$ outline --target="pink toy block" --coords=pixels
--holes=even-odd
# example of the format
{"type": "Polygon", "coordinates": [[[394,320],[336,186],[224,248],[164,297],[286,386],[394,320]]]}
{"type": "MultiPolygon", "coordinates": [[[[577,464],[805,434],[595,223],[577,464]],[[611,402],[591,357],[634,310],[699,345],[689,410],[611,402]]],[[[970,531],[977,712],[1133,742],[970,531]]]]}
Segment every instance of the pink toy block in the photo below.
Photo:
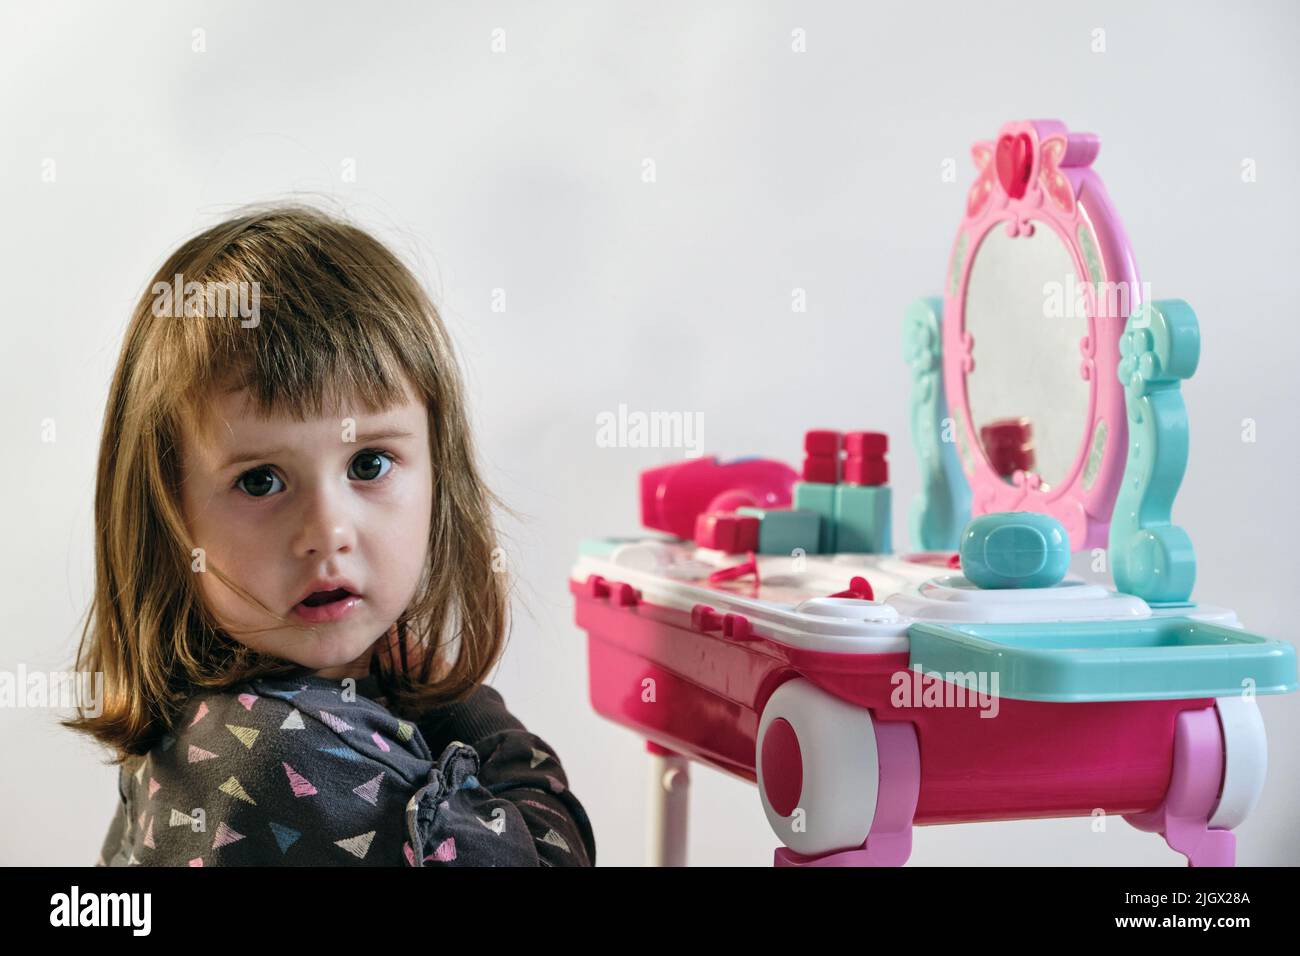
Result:
{"type": "Polygon", "coordinates": [[[854,485],[881,486],[888,483],[888,468],[885,456],[889,447],[886,433],[861,431],[848,433],[843,437],[847,456],[843,464],[843,483],[854,485]]]}
{"type": "Polygon", "coordinates": [[[729,553],[741,553],[758,549],[759,521],[756,517],[727,514],[704,513],[697,517],[695,530],[694,541],[699,546],[723,551],[729,553]]]}
{"type": "Polygon", "coordinates": [[[851,457],[844,460],[843,484],[866,486],[881,486],[888,483],[888,466],[886,460],[879,458],[855,458],[851,457]]]}
{"type": "Polygon", "coordinates": [[[805,433],[804,445],[806,454],[801,475],[803,481],[826,484],[836,484],[840,479],[840,455],[842,436],[837,430],[811,430],[805,433]]]}
{"type": "Polygon", "coordinates": [[[844,447],[846,455],[850,457],[875,457],[887,454],[888,448],[888,439],[887,434],[880,432],[857,431],[846,433],[844,437],[844,447]]]}
{"type": "Polygon", "coordinates": [[[841,433],[833,430],[811,430],[805,433],[804,449],[807,455],[818,457],[838,457],[841,449],[841,433]]]}
{"type": "Polygon", "coordinates": [[[839,459],[834,457],[809,455],[804,460],[801,480],[808,482],[834,484],[839,481],[839,459]]]}

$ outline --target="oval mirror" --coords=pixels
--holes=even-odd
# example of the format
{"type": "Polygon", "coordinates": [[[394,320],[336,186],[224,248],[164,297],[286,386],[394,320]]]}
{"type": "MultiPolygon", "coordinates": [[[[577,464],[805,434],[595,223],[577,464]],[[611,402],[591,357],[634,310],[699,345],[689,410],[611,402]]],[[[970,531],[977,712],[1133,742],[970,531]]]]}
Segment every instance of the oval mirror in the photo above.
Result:
{"type": "Polygon", "coordinates": [[[1080,286],[1069,249],[1050,225],[1039,222],[1011,237],[1005,228],[989,229],[975,251],[967,283],[964,326],[972,341],[973,366],[966,381],[972,428],[993,471],[1009,483],[1016,470],[1039,474],[1043,492],[1065,480],[1075,462],[1089,423],[1090,383],[1082,377],[1080,345],[1089,332],[1086,312],[1072,308],[1072,290],[1080,286]]]}
{"type": "Polygon", "coordinates": [[[1123,389],[1118,377],[1119,339],[1130,311],[1143,301],[1131,248],[1098,175],[1091,167],[1100,147],[1095,135],[1071,132],[1057,120],[1030,120],[1005,124],[995,139],[977,142],[971,150],[978,174],[966,193],[964,215],[950,253],[942,314],[940,357],[951,447],[969,487],[971,516],[1004,511],[1036,511],[1052,515],[1064,525],[1074,550],[1104,546],[1127,455],[1127,423],[1123,389]]]}

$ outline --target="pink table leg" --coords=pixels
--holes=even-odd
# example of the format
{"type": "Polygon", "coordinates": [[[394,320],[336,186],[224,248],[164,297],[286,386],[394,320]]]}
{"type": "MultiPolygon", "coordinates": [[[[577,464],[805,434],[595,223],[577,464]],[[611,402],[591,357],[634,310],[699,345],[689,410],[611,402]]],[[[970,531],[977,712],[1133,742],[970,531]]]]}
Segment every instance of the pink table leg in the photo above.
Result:
{"type": "Polygon", "coordinates": [[[1186,856],[1189,866],[1233,866],[1235,862],[1235,836],[1230,830],[1210,829],[1207,823],[1215,811],[1224,769],[1224,742],[1215,711],[1212,707],[1199,711],[1185,711],[1179,714],[1175,727],[1173,766],[1170,785],[1163,802],[1154,809],[1125,817],[1132,825],[1144,831],[1161,833],[1171,848],[1186,856]]]}

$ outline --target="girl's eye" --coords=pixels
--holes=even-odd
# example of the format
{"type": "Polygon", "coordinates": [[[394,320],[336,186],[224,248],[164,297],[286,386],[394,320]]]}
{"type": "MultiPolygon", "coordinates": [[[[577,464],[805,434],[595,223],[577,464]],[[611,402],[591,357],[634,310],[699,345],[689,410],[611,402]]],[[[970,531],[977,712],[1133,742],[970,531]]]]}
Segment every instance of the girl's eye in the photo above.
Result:
{"type": "Polygon", "coordinates": [[[252,497],[266,497],[278,490],[274,488],[274,483],[279,483],[281,489],[284,484],[269,468],[261,467],[246,472],[237,479],[236,486],[241,488],[247,494],[252,497]]]}
{"type": "Polygon", "coordinates": [[[362,451],[352,461],[352,466],[349,470],[352,477],[371,482],[381,480],[391,471],[393,464],[393,459],[385,453],[370,451],[362,451]]]}
{"type": "MultiPolygon", "coordinates": [[[[372,483],[384,480],[392,470],[394,459],[386,452],[364,451],[353,458],[348,470],[349,477],[372,483]]],[[[268,497],[284,489],[284,484],[274,472],[267,465],[244,472],[235,482],[235,486],[251,497],[258,498],[268,497]]]]}

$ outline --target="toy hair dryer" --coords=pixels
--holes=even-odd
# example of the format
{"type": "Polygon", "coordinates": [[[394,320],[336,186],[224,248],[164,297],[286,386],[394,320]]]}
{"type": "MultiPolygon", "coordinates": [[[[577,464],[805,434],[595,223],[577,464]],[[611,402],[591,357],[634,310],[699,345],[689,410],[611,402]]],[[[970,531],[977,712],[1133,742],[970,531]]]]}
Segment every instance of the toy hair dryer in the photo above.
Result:
{"type": "Polygon", "coordinates": [[[693,539],[697,515],[706,512],[729,512],[743,506],[770,508],[788,506],[791,502],[793,485],[799,476],[794,469],[782,462],[749,456],[721,463],[714,457],[687,460],[646,470],[640,474],[641,504],[641,519],[644,526],[687,540],[693,539]]]}

